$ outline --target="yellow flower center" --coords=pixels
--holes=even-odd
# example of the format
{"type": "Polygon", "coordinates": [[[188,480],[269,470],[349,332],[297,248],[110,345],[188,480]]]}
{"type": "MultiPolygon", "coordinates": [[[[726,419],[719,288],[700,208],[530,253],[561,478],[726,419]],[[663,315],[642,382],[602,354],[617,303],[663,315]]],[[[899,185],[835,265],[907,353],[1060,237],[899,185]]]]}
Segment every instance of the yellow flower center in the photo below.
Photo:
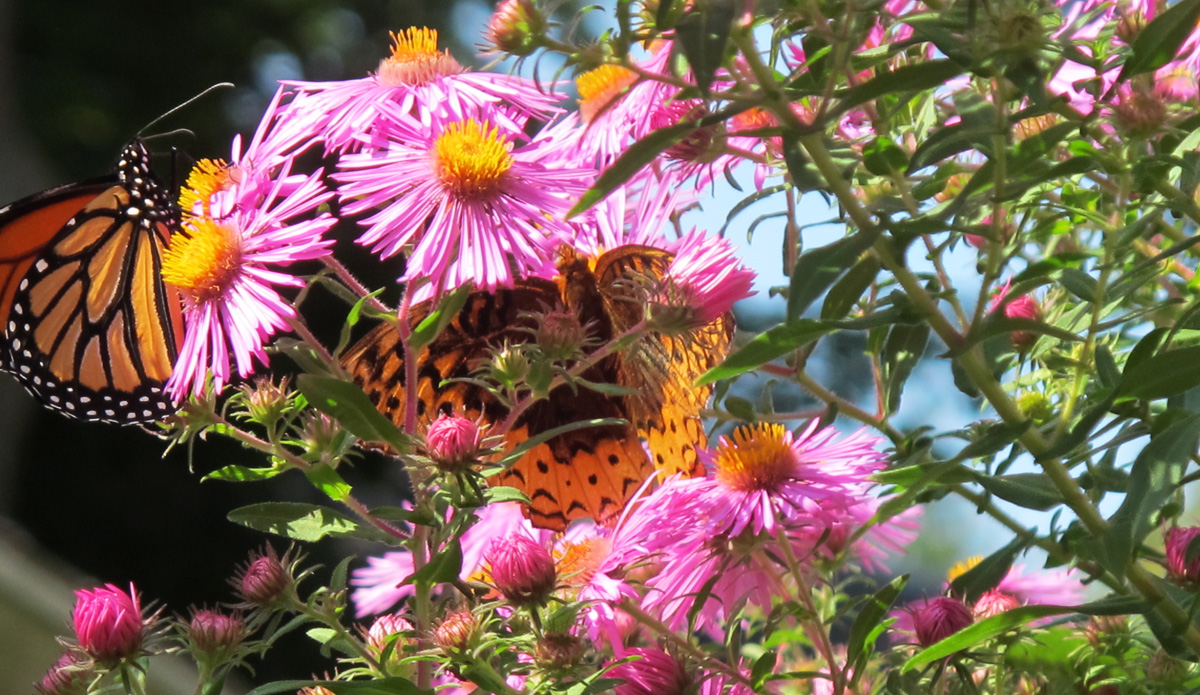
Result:
{"type": "Polygon", "coordinates": [[[163,252],[162,273],[163,280],[197,303],[203,303],[221,296],[236,276],[242,261],[241,240],[235,229],[207,218],[199,218],[189,222],[173,235],[168,246],[163,252]]]}
{"type": "Polygon", "coordinates": [[[592,119],[607,109],[619,99],[627,89],[637,82],[638,76],[635,72],[621,66],[613,65],[604,65],[580,75],[576,78],[576,84],[580,97],[580,113],[585,123],[590,123],[592,119]]]}
{"type": "Polygon", "coordinates": [[[967,572],[975,568],[984,558],[980,555],[975,555],[955,564],[947,573],[947,581],[951,583],[967,572]]]}
{"type": "Polygon", "coordinates": [[[381,61],[376,76],[380,83],[390,87],[412,86],[426,84],[443,76],[461,73],[466,69],[450,55],[449,50],[438,52],[438,34],[436,30],[422,27],[413,27],[398,33],[390,33],[393,40],[392,55],[381,61]]]}
{"type": "Polygon", "coordinates": [[[214,160],[205,158],[198,161],[189,174],[186,182],[179,195],[179,207],[185,216],[210,214],[209,206],[211,198],[214,194],[227,189],[238,180],[239,172],[236,167],[231,167],[222,160],[214,160]]]}
{"type": "Polygon", "coordinates": [[[608,539],[596,538],[592,538],[573,542],[562,542],[555,552],[555,562],[557,571],[560,577],[573,586],[582,586],[590,582],[603,558],[607,555],[610,546],[608,539]]]}
{"type": "Polygon", "coordinates": [[[730,439],[723,438],[717,449],[715,459],[717,480],[725,486],[739,491],[771,490],[795,474],[796,456],[790,445],[784,425],[759,423],[754,425],[737,428],[730,439]]]}
{"type": "Polygon", "coordinates": [[[502,183],[505,173],[511,168],[513,161],[510,151],[511,143],[486,121],[482,125],[472,119],[460,122],[451,123],[434,144],[437,168],[442,184],[462,199],[476,199],[489,197],[497,191],[502,183]]]}

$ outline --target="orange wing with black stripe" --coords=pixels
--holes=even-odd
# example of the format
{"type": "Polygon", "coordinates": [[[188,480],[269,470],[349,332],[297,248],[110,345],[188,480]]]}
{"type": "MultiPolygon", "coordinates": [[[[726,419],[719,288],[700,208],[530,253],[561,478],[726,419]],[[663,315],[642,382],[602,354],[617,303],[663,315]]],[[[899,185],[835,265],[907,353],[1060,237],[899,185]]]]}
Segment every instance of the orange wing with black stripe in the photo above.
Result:
{"type": "Polygon", "coordinates": [[[0,367],[11,373],[43,404],[78,419],[132,424],[160,420],[174,409],[162,388],[170,376],[182,338],[181,302],[176,292],[160,280],[161,253],[179,219],[167,191],[151,176],[146,149],[136,140],[123,151],[115,176],[63,186],[39,193],[0,209],[0,325],[4,335],[0,367]]]}

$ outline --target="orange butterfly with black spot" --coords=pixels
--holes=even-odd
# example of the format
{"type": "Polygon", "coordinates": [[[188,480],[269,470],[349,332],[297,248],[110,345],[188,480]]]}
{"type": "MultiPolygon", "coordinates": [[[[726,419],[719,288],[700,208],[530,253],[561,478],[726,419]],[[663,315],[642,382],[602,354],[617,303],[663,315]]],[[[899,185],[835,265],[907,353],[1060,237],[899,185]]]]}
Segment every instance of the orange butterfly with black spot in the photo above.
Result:
{"type": "Polygon", "coordinates": [[[162,387],[170,376],[183,336],[181,299],[160,277],[161,253],[178,221],[178,213],[165,188],[152,177],[147,149],[136,139],[124,149],[115,173],[103,178],[69,184],[35,194],[0,209],[0,359],[0,369],[10,372],[43,404],[76,419],[134,424],[160,420],[175,409],[162,387]]]}
{"type": "MultiPolygon", "coordinates": [[[[732,314],[727,314],[700,328],[680,335],[650,333],[625,350],[602,357],[582,375],[587,381],[615,384],[633,390],[632,395],[605,395],[588,389],[560,386],[520,415],[505,438],[505,452],[536,435],[570,423],[602,418],[625,419],[627,424],[586,427],[560,434],[533,448],[493,482],[518,488],[532,500],[527,513],[535,526],[562,531],[574,518],[591,517],[602,523],[613,521],[640,485],[657,470],[695,475],[704,473],[696,451],[708,441],[699,416],[711,393],[711,387],[693,387],[694,380],[726,357],[735,327],[732,314]]],[[[600,346],[636,325],[645,313],[638,287],[663,278],[673,257],[669,252],[646,246],[622,246],[600,256],[594,263],[568,250],[561,255],[555,282],[534,278],[519,281],[515,288],[473,293],[442,333],[418,355],[417,413],[423,427],[440,412],[453,412],[494,425],[504,421],[508,410],[481,386],[457,380],[470,378],[477,364],[499,345],[530,341],[534,320],[528,314],[553,306],[573,312],[600,346]]],[[[405,413],[404,365],[399,333],[392,323],[378,325],[346,353],[341,362],[380,411],[402,427],[405,413]]],[[[410,320],[415,327],[433,309],[428,302],[413,307],[410,320]]]]}

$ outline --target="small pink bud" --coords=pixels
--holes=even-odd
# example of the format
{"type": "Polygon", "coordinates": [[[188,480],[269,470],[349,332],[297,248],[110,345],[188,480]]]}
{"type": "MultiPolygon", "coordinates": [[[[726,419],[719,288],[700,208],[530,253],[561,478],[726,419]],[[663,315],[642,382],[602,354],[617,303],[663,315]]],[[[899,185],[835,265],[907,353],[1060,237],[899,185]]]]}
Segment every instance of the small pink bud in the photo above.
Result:
{"type": "Polygon", "coordinates": [[[520,57],[532,54],[540,44],[548,27],[547,20],[530,0],[503,0],[497,6],[489,22],[484,34],[486,42],[500,51],[520,57]]]}
{"type": "Polygon", "coordinates": [[[246,603],[261,607],[270,606],[286,596],[293,583],[292,576],[271,546],[267,546],[265,552],[253,554],[250,561],[234,582],[240,596],[246,603]]]}
{"type": "Polygon", "coordinates": [[[1176,527],[1167,530],[1165,543],[1168,574],[1178,583],[1200,583],[1200,554],[1188,561],[1188,549],[1194,539],[1200,535],[1200,527],[1176,527]]]}
{"type": "Polygon", "coordinates": [[[35,687],[41,695],[83,695],[87,692],[88,684],[92,677],[92,673],[85,663],[86,659],[79,652],[68,651],[63,653],[35,687]]]}
{"type": "MultiPolygon", "coordinates": [[[[1023,295],[1015,298],[1010,301],[1006,301],[1011,284],[1011,279],[994,292],[990,307],[992,312],[1003,306],[1003,315],[1008,318],[1020,318],[1036,320],[1040,320],[1042,315],[1040,306],[1034,298],[1028,295],[1023,295]]],[[[1020,351],[1025,351],[1032,347],[1037,339],[1037,334],[1027,331],[1011,331],[1011,337],[1014,346],[1020,351]]]]}
{"type": "Polygon", "coordinates": [[[394,638],[395,642],[393,653],[400,653],[406,638],[400,633],[411,632],[414,628],[409,621],[397,614],[385,614],[376,619],[367,632],[367,644],[376,654],[381,654],[393,640],[393,636],[400,635],[394,638]]]}
{"type": "Polygon", "coordinates": [[[442,414],[430,424],[426,438],[426,446],[430,457],[440,469],[447,471],[456,471],[474,462],[480,449],[481,435],[478,425],[470,420],[458,415],[442,414]]]}
{"type": "Polygon", "coordinates": [[[75,592],[77,599],[72,615],[73,625],[80,647],[97,662],[109,664],[134,656],[140,651],[145,629],[139,600],[131,583],[129,594],[110,584],[90,590],[79,590],[75,592]]]}
{"type": "Polygon", "coordinates": [[[548,549],[522,533],[512,533],[492,540],[487,554],[492,580],[498,590],[510,603],[520,606],[538,605],[544,603],[554,589],[557,579],[557,575],[553,558],[548,549]]]}
{"type": "Polygon", "coordinates": [[[1134,136],[1147,136],[1155,133],[1162,128],[1166,121],[1167,113],[1166,105],[1160,95],[1140,90],[1128,89],[1116,92],[1118,97],[1113,107],[1116,121],[1125,131],[1134,136]]]}
{"type": "Polygon", "coordinates": [[[656,648],[632,648],[625,651],[621,656],[636,656],[641,658],[617,665],[608,672],[609,677],[621,679],[625,682],[614,689],[615,695],[682,695],[692,683],[677,659],[664,651],[656,648]]]}
{"type": "Polygon", "coordinates": [[[469,650],[472,646],[478,631],[478,622],[475,616],[469,611],[455,611],[449,615],[434,629],[433,638],[433,643],[445,652],[460,652],[469,650]]]}
{"type": "Polygon", "coordinates": [[[932,645],[972,624],[973,618],[971,610],[959,599],[948,597],[937,597],[928,601],[914,611],[913,616],[916,635],[920,646],[927,647],[932,645]]]}
{"type": "Polygon", "coordinates": [[[1020,601],[1012,595],[994,589],[983,594],[976,602],[972,610],[976,620],[982,620],[1011,610],[1020,606],[1020,601]]]}
{"type": "Polygon", "coordinates": [[[210,655],[227,655],[242,642],[246,634],[246,627],[240,616],[205,609],[195,611],[187,627],[187,634],[196,649],[210,655]]]}

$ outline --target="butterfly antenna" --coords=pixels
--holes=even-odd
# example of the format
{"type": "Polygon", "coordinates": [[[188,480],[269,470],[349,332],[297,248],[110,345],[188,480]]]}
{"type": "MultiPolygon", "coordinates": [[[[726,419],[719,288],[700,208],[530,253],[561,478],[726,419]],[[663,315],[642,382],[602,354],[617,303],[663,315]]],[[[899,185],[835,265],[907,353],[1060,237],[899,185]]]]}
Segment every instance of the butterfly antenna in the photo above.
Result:
{"type": "Polygon", "coordinates": [[[233,83],[227,82],[223,82],[212,85],[194,96],[172,108],[154,119],[137,132],[137,137],[141,138],[144,132],[158,123],[211,93],[220,89],[235,87],[233,83]]]}

